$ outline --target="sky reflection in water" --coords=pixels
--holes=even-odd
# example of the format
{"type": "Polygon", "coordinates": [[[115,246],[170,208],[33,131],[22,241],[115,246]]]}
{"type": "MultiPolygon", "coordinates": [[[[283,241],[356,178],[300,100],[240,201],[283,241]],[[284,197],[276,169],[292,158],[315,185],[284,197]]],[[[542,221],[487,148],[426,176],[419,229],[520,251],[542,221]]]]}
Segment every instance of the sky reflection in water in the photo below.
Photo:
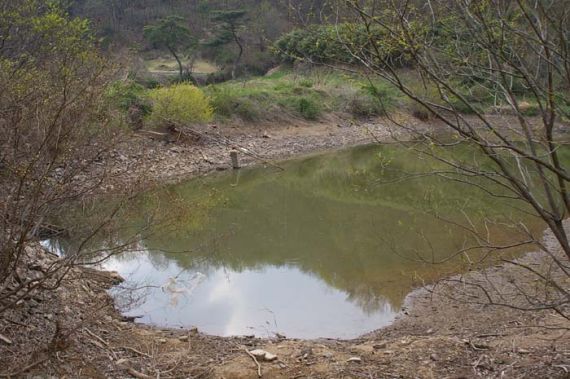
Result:
{"type": "MultiPolygon", "coordinates": [[[[293,266],[274,267],[270,266],[260,269],[247,269],[240,272],[218,268],[206,273],[185,270],[172,260],[158,268],[146,252],[131,254],[132,259],[112,259],[104,265],[106,269],[119,271],[127,280],[126,286],[153,286],[138,292],[142,302],[129,309],[125,315],[144,316],[138,321],[151,324],[190,328],[197,325],[202,332],[223,336],[240,335],[273,336],[276,332],[292,337],[315,338],[333,336],[341,338],[353,338],[365,332],[389,324],[397,314],[388,302],[380,302],[373,310],[366,310],[348,299],[348,295],[342,291],[331,287],[315,276],[305,273],[293,266]],[[173,292],[168,289],[168,279],[177,277],[173,292]]],[[[122,289],[115,289],[120,300],[122,289]]]]}

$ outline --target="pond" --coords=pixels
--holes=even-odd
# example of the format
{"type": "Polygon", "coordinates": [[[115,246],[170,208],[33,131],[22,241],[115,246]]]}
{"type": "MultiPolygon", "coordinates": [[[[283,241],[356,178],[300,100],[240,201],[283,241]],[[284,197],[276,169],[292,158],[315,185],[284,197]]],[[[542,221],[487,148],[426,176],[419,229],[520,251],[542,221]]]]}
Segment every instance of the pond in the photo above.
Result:
{"type": "MultiPolygon", "coordinates": [[[[112,291],[125,314],[138,317],[137,322],[173,327],[198,327],[200,331],[220,336],[239,335],[273,336],[277,333],[290,337],[305,338],[331,337],[351,338],[390,324],[400,310],[406,296],[413,288],[451,274],[479,267],[478,259],[485,250],[471,249],[448,260],[455,252],[475,244],[472,234],[455,224],[465,222],[488,233],[495,242],[506,243],[519,237],[516,229],[507,224],[508,220],[524,220],[529,228],[539,234],[543,227],[538,221],[519,212],[520,204],[491,197],[473,186],[426,173],[442,170],[442,164],[411,148],[394,145],[372,145],[311,156],[279,163],[283,170],[270,166],[214,174],[143,194],[130,202],[118,214],[120,228],[91,244],[95,249],[136,236],[133,251],[112,258],[104,264],[105,268],[118,271],[128,281],[112,291]]],[[[98,201],[66,216],[67,222],[78,225],[111,205],[98,201]]],[[[465,160],[478,159],[481,166],[487,163],[469,148],[456,146],[450,154],[465,160]]],[[[58,241],[64,252],[78,245],[82,235],[79,231],[74,238],[58,241]]]]}

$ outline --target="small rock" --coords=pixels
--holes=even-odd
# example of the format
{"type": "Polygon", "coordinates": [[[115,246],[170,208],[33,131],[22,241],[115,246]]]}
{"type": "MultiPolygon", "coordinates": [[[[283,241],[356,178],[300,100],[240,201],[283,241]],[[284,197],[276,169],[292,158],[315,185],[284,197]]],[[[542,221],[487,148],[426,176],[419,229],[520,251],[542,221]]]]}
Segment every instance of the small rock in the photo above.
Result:
{"type": "Polygon", "coordinates": [[[520,354],[529,354],[530,352],[531,351],[524,349],[520,349],[520,348],[516,351],[520,354]]]}
{"type": "Polygon", "coordinates": [[[112,271],[108,272],[108,275],[114,285],[120,284],[120,283],[124,282],[124,278],[117,272],[115,271],[112,271]]]}
{"type": "Polygon", "coordinates": [[[361,363],[362,361],[363,360],[359,357],[352,357],[348,359],[347,362],[352,363],[361,363]]]}
{"type": "Polygon", "coordinates": [[[382,343],[375,344],[374,343],[373,348],[377,350],[381,349],[385,349],[387,347],[387,343],[385,342],[380,342],[382,343]]]}
{"type": "Polygon", "coordinates": [[[302,350],[299,355],[302,359],[307,359],[308,357],[313,355],[313,350],[310,348],[306,348],[302,350]]]}
{"type": "Polygon", "coordinates": [[[375,349],[373,345],[367,344],[361,344],[359,345],[354,345],[350,347],[350,350],[352,354],[373,353],[375,349]]]}
{"type": "Polygon", "coordinates": [[[131,322],[131,323],[134,322],[136,319],[144,317],[142,316],[121,316],[121,321],[128,322],[126,323],[131,322]]]}
{"type": "Polygon", "coordinates": [[[162,344],[168,343],[167,342],[167,340],[163,338],[159,339],[158,338],[158,342],[162,344]]]}
{"type": "Polygon", "coordinates": [[[185,342],[189,340],[189,336],[185,335],[186,336],[180,336],[179,339],[180,341],[185,342]]]}
{"type": "Polygon", "coordinates": [[[277,359],[277,355],[267,352],[265,355],[265,360],[268,361],[273,361],[277,359]]]}
{"type": "Polygon", "coordinates": [[[192,333],[198,334],[196,333],[198,333],[198,329],[197,327],[193,327],[188,330],[192,333]]]}
{"type": "Polygon", "coordinates": [[[439,360],[439,356],[436,354],[434,353],[430,355],[430,359],[433,361],[437,361],[439,360]]]}

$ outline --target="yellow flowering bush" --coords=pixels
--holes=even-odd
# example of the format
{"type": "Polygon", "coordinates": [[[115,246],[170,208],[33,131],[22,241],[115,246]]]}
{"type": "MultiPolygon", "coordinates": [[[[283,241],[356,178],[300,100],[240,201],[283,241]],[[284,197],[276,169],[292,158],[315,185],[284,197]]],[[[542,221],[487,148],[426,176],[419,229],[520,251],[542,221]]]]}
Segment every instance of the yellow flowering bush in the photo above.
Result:
{"type": "Polygon", "coordinates": [[[183,124],[191,124],[208,122],[212,120],[213,116],[213,109],[208,99],[200,89],[193,85],[189,84],[177,84],[171,86],[154,89],[149,92],[149,97],[152,103],[152,111],[148,118],[151,124],[157,126],[165,123],[172,122],[183,124]]]}

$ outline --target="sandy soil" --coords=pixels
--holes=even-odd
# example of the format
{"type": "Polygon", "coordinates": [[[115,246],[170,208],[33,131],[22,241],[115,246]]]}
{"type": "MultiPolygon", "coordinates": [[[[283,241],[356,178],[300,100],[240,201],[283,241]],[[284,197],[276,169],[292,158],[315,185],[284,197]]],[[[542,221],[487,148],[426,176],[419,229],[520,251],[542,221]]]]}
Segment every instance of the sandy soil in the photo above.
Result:
{"type": "MultiPolygon", "coordinates": [[[[224,338],[205,335],[198,330],[162,329],[137,324],[123,318],[115,309],[106,290],[118,280],[114,275],[75,267],[56,291],[34,292],[16,308],[0,315],[0,377],[24,377],[34,375],[75,378],[257,378],[259,373],[266,378],[568,378],[570,369],[570,322],[551,310],[525,312],[512,308],[488,305],[480,288],[497,297],[507,295],[516,302],[512,295],[523,290],[532,290],[536,283],[528,276],[528,272],[513,265],[503,265],[453,278],[433,286],[424,287],[410,294],[397,320],[390,326],[353,340],[300,340],[281,338],[271,340],[244,337],[224,338]],[[275,361],[256,363],[247,352],[256,348],[264,349],[278,356],[275,361]],[[479,291],[470,288],[465,283],[480,283],[479,291]],[[524,287],[513,288],[513,278],[524,287]]],[[[137,183],[148,185],[174,182],[218,169],[229,169],[229,149],[246,149],[251,155],[241,154],[243,165],[358,144],[390,139],[390,131],[380,119],[366,124],[354,125],[331,122],[316,125],[284,126],[278,129],[261,126],[248,129],[212,127],[202,130],[203,139],[197,143],[168,142],[141,134],[115,150],[112,165],[118,179],[107,191],[137,183]],[[141,173],[148,173],[141,182],[141,173]]],[[[22,267],[22,275],[31,275],[57,259],[38,246],[30,246],[22,267]]],[[[520,258],[522,263],[546,270],[550,267],[548,257],[540,252],[520,258]]],[[[556,251],[552,236],[546,235],[544,240],[556,251]]]]}

